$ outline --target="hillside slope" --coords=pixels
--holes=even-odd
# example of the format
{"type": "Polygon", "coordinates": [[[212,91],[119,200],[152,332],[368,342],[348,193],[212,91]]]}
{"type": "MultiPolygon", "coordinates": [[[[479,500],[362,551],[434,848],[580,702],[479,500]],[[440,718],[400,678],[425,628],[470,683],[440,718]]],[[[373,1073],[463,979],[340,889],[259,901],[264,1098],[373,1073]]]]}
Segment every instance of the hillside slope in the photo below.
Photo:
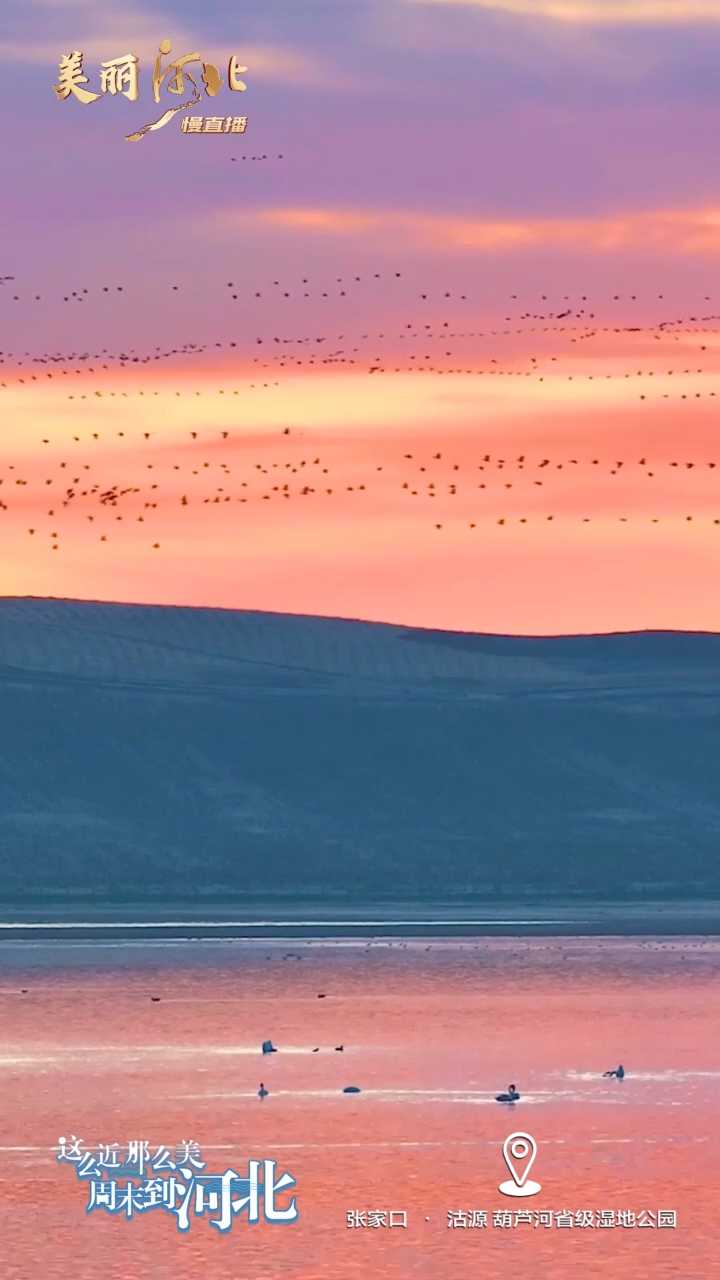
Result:
{"type": "Polygon", "coordinates": [[[331,619],[210,610],[0,599],[0,891],[7,900],[87,894],[106,900],[234,895],[348,893],[371,897],[579,891],[618,898],[632,892],[714,891],[720,888],[719,843],[720,635],[661,633],[537,639],[447,633],[331,619]]]}

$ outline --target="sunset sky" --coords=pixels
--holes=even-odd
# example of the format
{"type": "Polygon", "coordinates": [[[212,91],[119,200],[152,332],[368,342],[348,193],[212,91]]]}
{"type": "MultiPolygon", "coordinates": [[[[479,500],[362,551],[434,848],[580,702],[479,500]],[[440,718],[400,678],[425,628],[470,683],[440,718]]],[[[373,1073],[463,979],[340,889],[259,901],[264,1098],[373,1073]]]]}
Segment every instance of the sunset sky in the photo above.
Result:
{"type": "Polygon", "coordinates": [[[720,603],[714,587],[720,553],[720,285],[720,1],[708,0],[261,0],[132,6],[98,0],[9,0],[0,43],[7,119],[1,134],[3,235],[0,294],[0,593],[268,609],[497,632],[548,633],[658,627],[720,630],[720,603]],[[152,95],[152,60],[165,37],[176,56],[196,51],[225,73],[231,53],[247,66],[247,93],[222,91],[132,144],[125,137],[184,99],[152,95]],[[140,57],[140,99],[107,94],[89,105],[55,98],[59,58],[83,50],[89,91],[99,90],[99,63],[132,52],[140,57]],[[188,136],[179,122],[190,115],[249,116],[245,135],[188,136]]]}

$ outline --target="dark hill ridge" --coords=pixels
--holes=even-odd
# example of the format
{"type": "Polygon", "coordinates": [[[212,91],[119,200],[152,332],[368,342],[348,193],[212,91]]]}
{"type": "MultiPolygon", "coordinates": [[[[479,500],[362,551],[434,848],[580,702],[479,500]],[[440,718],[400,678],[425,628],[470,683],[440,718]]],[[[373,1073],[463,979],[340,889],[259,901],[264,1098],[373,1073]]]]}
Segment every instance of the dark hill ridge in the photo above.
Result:
{"type": "Polygon", "coordinates": [[[349,893],[363,898],[578,892],[620,898],[635,893],[715,893],[720,887],[720,635],[661,632],[553,638],[502,637],[278,614],[6,598],[0,603],[0,890],[6,899],[85,894],[112,900],[212,895],[349,893]]]}

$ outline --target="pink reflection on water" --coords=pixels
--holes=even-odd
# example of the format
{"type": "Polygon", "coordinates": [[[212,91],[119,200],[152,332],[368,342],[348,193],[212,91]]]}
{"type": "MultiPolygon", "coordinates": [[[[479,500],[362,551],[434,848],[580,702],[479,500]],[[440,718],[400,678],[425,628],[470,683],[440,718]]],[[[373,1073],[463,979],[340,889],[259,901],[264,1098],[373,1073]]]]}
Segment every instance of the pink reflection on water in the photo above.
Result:
{"type": "Polygon", "coordinates": [[[133,947],[6,944],[1,949],[2,1196],[6,1206],[3,1274],[13,1280],[35,1275],[126,1280],[132,1274],[236,1280],[239,1274],[306,1279],[447,1277],[535,1273],[557,1280],[578,1276],[710,1277],[719,1246],[715,1143],[720,1107],[720,1039],[717,1016],[720,943],[702,939],[630,940],[617,938],[327,944],[305,942],[133,947]],[[301,1221],[290,1227],[236,1225],[224,1238],[199,1219],[182,1238],[168,1215],[151,1213],[130,1223],[85,1211],[87,1188],[49,1150],[61,1133],[82,1135],[87,1145],[140,1138],[170,1145],[183,1138],[198,1139],[210,1170],[242,1169],[249,1157],[273,1157],[296,1177],[301,1221]],[[678,1230],[447,1229],[447,1210],[508,1208],[497,1184],[506,1174],[499,1147],[512,1129],[529,1130],[539,1145],[533,1175],[544,1185],[532,1208],[678,1210],[678,1230]],[[406,1209],[409,1230],[348,1230],[348,1209],[406,1209]],[[494,1094],[517,1080],[523,1099],[512,1109],[494,1103],[494,1094]],[[623,1082],[602,1080],[600,1073],[622,1060],[629,1073],[623,1082]],[[271,1036],[280,1052],[262,1057],[260,1043],[271,1036]],[[262,1105],[256,1096],[260,1079],[270,1091],[262,1105]],[[341,1093],[350,1084],[362,1087],[359,1096],[341,1093]]]}

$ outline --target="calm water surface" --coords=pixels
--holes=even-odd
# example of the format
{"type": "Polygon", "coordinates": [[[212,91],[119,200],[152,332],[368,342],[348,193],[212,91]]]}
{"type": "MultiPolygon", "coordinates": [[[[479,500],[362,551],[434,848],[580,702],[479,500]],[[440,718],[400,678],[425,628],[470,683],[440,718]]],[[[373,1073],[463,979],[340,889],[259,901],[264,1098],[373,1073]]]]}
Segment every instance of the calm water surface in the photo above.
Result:
{"type": "Polygon", "coordinates": [[[676,937],[313,942],[85,943],[1,942],[0,951],[2,1276],[7,1280],[153,1277],[288,1280],[411,1280],[487,1276],[710,1278],[720,1253],[717,1141],[720,1130],[719,941],[676,937]],[[250,1227],[240,1218],[225,1237],[197,1218],[182,1237],[170,1216],[154,1212],[130,1222],[84,1211],[88,1192],[69,1165],[56,1165],[51,1147],[68,1132],[80,1135],[87,1145],[145,1137],[155,1144],[197,1139],[210,1169],[242,1168],[249,1157],[273,1157],[296,1177],[301,1220],[295,1225],[250,1227]],[[675,1209],[678,1229],[447,1229],[447,1211],[527,1209],[675,1209]],[[506,1174],[499,1147],[514,1129],[528,1129],[539,1145],[533,1173],[544,1189],[530,1202],[509,1202],[496,1188],[506,1174]],[[345,1218],[349,1209],[407,1210],[408,1230],[349,1230],[345,1218]],[[518,1082],[523,1101],[509,1110],[493,1099],[511,1081],[518,1082]],[[622,1061],[629,1072],[623,1083],[601,1080],[601,1071],[622,1061]],[[259,1044],[270,1036],[281,1052],[263,1059],[259,1044]],[[271,1093],[263,1103],[255,1095],[261,1079],[271,1093]],[[350,1083],[363,1089],[359,1097],[341,1094],[350,1083]]]}

